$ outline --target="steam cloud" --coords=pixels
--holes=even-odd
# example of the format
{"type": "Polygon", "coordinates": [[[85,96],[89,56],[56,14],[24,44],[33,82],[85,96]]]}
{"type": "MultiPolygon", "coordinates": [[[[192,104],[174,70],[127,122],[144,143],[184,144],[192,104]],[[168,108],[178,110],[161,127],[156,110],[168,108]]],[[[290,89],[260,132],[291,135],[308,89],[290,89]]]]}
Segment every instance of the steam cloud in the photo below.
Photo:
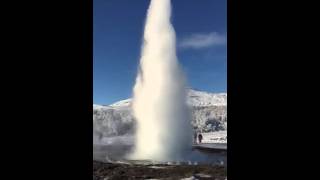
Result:
{"type": "Polygon", "coordinates": [[[134,94],[133,99],[133,112],[134,116],[137,121],[137,129],[135,146],[134,151],[130,157],[134,159],[144,159],[164,161],[167,160],[178,160],[183,158],[185,152],[189,150],[191,146],[192,135],[189,112],[186,103],[186,91],[184,74],[180,69],[176,54],[176,39],[174,29],[170,21],[171,13],[171,4],[170,0],[151,0],[148,11],[144,32],[144,39],[140,61],[139,71],[136,79],[136,83],[133,90],[134,94]]]}

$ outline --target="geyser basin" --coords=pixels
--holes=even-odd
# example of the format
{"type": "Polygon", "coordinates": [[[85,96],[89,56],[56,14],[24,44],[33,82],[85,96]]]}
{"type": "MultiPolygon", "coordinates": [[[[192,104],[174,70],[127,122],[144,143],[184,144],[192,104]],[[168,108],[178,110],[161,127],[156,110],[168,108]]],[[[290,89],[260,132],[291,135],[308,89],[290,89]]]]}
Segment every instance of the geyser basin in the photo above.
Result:
{"type": "Polygon", "coordinates": [[[144,39],[140,61],[140,65],[134,88],[133,106],[133,114],[137,122],[137,130],[134,150],[130,157],[132,159],[148,159],[161,161],[178,160],[182,159],[191,150],[192,138],[190,115],[186,103],[186,96],[185,79],[183,74],[180,69],[176,54],[176,41],[175,32],[170,22],[171,12],[171,4],[170,0],[151,0],[147,15],[143,38],[144,39]]]}
{"type": "Polygon", "coordinates": [[[195,148],[189,151],[183,158],[178,161],[173,159],[165,161],[160,161],[149,159],[128,159],[127,156],[133,149],[134,143],[131,138],[129,138],[126,136],[121,136],[117,137],[113,137],[107,138],[102,142],[98,144],[93,144],[93,150],[94,160],[104,162],[122,163],[137,164],[142,164],[146,165],[151,164],[184,164],[188,165],[203,164],[207,164],[226,165],[227,161],[227,155],[226,151],[217,151],[213,149],[215,144],[213,143],[208,146],[203,145],[206,150],[195,148]]]}
{"type": "Polygon", "coordinates": [[[211,151],[207,150],[203,151],[200,149],[195,149],[185,154],[184,158],[177,161],[173,160],[165,161],[158,161],[150,159],[127,159],[127,155],[129,154],[133,147],[133,145],[123,144],[97,144],[93,146],[94,160],[104,162],[135,164],[141,164],[145,165],[156,164],[166,164],[175,165],[179,164],[192,165],[207,164],[222,165],[227,166],[227,155],[226,151],[217,151],[213,150],[211,151]]]}
{"type": "Polygon", "coordinates": [[[206,179],[225,180],[227,177],[227,171],[226,167],[221,166],[217,165],[214,166],[210,165],[196,165],[198,166],[190,165],[169,165],[165,164],[149,165],[134,164],[116,163],[104,163],[93,161],[93,179],[132,179],[134,176],[134,179],[206,179]]]}

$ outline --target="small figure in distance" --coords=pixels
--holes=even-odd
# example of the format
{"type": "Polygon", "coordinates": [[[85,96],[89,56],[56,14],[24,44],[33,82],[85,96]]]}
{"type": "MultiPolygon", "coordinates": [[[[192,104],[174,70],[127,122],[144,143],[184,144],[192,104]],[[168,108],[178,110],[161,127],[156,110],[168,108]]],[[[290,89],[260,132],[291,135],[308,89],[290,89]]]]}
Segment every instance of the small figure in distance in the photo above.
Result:
{"type": "Polygon", "coordinates": [[[199,133],[198,137],[199,143],[201,143],[203,138],[201,133],[199,133]]]}

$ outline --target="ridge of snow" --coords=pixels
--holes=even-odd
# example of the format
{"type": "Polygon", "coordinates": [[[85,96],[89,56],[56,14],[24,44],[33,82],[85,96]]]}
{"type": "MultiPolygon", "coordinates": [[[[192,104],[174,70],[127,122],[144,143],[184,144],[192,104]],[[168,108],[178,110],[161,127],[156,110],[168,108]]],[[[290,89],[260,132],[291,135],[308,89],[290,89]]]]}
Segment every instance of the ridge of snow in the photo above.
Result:
{"type": "Polygon", "coordinates": [[[192,106],[226,106],[227,104],[227,93],[211,93],[203,91],[196,91],[198,90],[189,89],[188,92],[188,96],[187,103],[192,106]]]}
{"type": "MultiPolygon", "coordinates": [[[[226,106],[227,104],[227,93],[213,93],[202,91],[196,90],[189,88],[187,90],[187,104],[191,106],[226,106]]],[[[131,98],[123,100],[119,101],[118,101],[108,106],[113,107],[127,107],[131,105],[132,99],[133,98],[131,98]]]]}
{"type": "MultiPolygon", "coordinates": [[[[192,119],[191,123],[197,132],[206,133],[204,132],[227,131],[227,93],[211,93],[203,91],[199,91],[191,89],[187,89],[188,96],[187,103],[189,104],[191,113],[192,119]]],[[[132,114],[131,103],[132,99],[126,99],[115,103],[110,105],[101,105],[93,104],[93,132],[94,142],[99,142],[101,138],[108,137],[117,136],[130,135],[134,134],[135,130],[136,122],[132,114]]],[[[223,142],[227,140],[219,137],[215,137],[207,140],[208,142],[215,141],[219,141],[223,142]]]]}
{"type": "Polygon", "coordinates": [[[129,99],[121,100],[114,103],[109,106],[113,107],[126,106],[130,106],[131,104],[132,99],[130,97],[129,99]]]}
{"type": "Polygon", "coordinates": [[[110,107],[109,106],[105,106],[96,104],[93,104],[93,109],[110,109],[110,107]]]}

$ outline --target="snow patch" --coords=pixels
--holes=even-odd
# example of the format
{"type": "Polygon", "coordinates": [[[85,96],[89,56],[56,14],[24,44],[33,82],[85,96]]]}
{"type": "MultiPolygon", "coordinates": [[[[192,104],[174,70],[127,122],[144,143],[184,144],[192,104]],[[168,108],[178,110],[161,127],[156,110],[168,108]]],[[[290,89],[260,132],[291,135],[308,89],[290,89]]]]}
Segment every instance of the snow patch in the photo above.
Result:
{"type": "Polygon", "coordinates": [[[227,131],[218,131],[214,132],[202,133],[203,138],[202,142],[205,143],[227,143],[227,131]]]}
{"type": "Polygon", "coordinates": [[[180,180],[198,180],[196,177],[192,176],[187,178],[183,178],[180,180]]]}

